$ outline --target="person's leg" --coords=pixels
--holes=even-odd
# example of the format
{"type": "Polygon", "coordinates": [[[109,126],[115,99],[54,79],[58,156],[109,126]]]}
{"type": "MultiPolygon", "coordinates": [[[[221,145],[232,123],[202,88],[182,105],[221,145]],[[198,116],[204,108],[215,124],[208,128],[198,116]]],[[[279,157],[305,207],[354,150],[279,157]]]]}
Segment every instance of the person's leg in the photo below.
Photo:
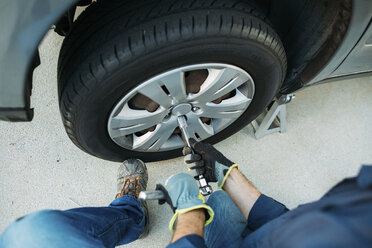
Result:
{"type": "Polygon", "coordinates": [[[205,229],[204,233],[204,237],[206,245],[210,248],[229,247],[239,247],[243,240],[241,235],[246,225],[247,221],[225,191],[219,190],[210,195],[207,203],[214,211],[215,215],[213,220],[205,229]]]}
{"type": "Polygon", "coordinates": [[[26,216],[16,221],[6,229],[0,238],[0,247],[10,247],[14,248],[21,247],[102,247],[113,247],[116,245],[129,243],[137,239],[143,230],[145,225],[145,213],[135,197],[126,195],[114,200],[109,207],[90,207],[71,209],[66,211],[52,210],[44,210],[26,216]]]}
{"type": "Polygon", "coordinates": [[[144,236],[147,232],[148,226],[148,212],[146,202],[140,204],[137,199],[140,191],[146,190],[148,178],[146,165],[142,161],[134,159],[130,159],[123,162],[118,171],[118,192],[114,201],[107,207],[89,207],[72,209],[64,211],[54,210],[46,210],[37,212],[24,217],[16,221],[9,227],[5,231],[0,237],[0,248],[7,247],[104,247],[113,247],[117,245],[125,244],[136,240],[140,235],[144,236]]]}

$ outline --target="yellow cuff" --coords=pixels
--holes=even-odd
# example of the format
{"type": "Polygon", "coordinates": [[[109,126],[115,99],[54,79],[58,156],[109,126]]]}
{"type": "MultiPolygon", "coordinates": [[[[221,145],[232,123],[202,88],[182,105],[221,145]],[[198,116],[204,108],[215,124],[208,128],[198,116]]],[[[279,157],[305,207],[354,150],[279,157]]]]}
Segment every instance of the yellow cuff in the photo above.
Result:
{"type": "Polygon", "coordinates": [[[217,185],[218,189],[222,189],[223,190],[222,188],[230,173],[233,168],[235,168],[239,169],[239,168],[238,164],[234,164],[231,166],[230,167],[225,176],[221,184],[222,185],[217,185]]]}
{"type": "Polygon", "coordinates": [[[186,213],[193,210],[203,208],[207,210],[209,215],[208,221],[207,219],[205,222],[205,226],[206,226],[211,223],[214,217],[214,212],[212,208],[209,206],[204,204],[202,205],[198,205],[191,208],[178,210],[178,208],[175,212],[175,213],[171,219],[169,223],[169,228],[173,233],[174,229],[174,224],[179,214],[186,213]]]}

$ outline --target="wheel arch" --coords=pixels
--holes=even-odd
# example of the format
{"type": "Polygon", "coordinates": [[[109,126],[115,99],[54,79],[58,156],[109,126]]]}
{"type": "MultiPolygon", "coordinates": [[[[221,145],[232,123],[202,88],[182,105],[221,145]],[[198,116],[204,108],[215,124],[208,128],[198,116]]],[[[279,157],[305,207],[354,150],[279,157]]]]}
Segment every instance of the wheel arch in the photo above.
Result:
{"type": "Polygon", "coordinates": [[[30,0],[26,1],[22,0],[9,1],[0,8],[0,30],[2,34],[2,44],[0,48],[0,120],[11,121],[15,122],[22,121],[31,121],[33,118],[33,110],[30,103],[33,70],[40,64],[40,60],[38,50],[38,46],[48,30],[70,6],[74,4],[76,0],[67,0],[63,1],[55,0],[44,1],[30,0]]]}
{"type": "Polygon", "coordinates": [[[348,31],[352,13],[353,5],[357,1],[347,0],[322,0],[318,1],[306,0],[285,0],[281,1],[270,1],[266,6],[268,9],[268,17],[281,38],[287,54],[288,65],[287,74],[280,91],[283,94],[291,93],[303,87],[320,73],[332,59],[342,44],[348,31]]]}

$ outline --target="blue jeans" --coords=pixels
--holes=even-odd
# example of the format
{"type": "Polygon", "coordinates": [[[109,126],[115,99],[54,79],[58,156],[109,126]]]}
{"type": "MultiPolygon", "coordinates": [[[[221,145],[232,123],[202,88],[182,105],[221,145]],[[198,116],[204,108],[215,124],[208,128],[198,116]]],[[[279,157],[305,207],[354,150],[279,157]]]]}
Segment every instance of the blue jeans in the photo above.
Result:
{"type": "MultiPolygon", "coordinates": [[[[64,211],[54,210],[44,210],[26,216],[16,221],[7,228],[0,238],[0,248],[10,247],[14,248],[23,247],[35,248],[52,247],[67,247],[71,248],[78,247],[112,247],[129,243],[137,239],[143,230],[145,225],[145,214],[137,200],[131,196],[123,196],[113,201],[108,207],[88,207],[72,209],[64,211]]],[[[232,201],[225,191],[216,191],[209,198],[207,202],[215,211],[215,216],[213,221],[205,228],[205,239],[208,247],[238,247],[242,241],[241,234],[246,224],[246,220],[232,201]]]]}
{"type": "Polygon", "coordinates": [[[227,247],[232,248],[239,247],[243,241],[242,233],[245,228],[247,224],[247,221],[240,211],[225,191],[219,190],[210,195],[207,201],[207,205],[211,206],[215,213],[213,221],[205,228],[204,233],[204,237],[206,246],[210,248],[223,248],[227,247]]]}
{"type": "Polygon", "coordinates": [[[145,214],[137,199],[131,196],[123,196],[116,199],[107,207],[91,207],[77,208],[64,211],[54,210],[44,210],[28,215],[17,220],[7,228],[0,238],[0,248],[8,247],[15,248],[22,247],[37,248],[50,247],[63,248],[67,247],[71,248],[78,247],[113,247],[117,245],[127,244],[137,239],[143,230],[145,225],[145,214]]]}

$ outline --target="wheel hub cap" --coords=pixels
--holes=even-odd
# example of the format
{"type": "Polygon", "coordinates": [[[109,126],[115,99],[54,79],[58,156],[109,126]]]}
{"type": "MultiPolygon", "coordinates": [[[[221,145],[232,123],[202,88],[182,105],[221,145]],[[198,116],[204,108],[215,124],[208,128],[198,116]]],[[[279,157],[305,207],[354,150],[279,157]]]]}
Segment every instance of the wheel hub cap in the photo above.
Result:
{"type": "Polygon", "coordinates": [[[174,107],[173,106],[172,113],[173,115],[178,116],[184,115],[188,114],[191,110],[192,108],[191,104],[185,103],[181,103],[183,104],[179,104],[174,107]]]}
{"type": "Polygon", "coordinates": [[[230,125],[245,112],[254,96],[254,82],[250,75],[240,68],[232,65],[212,63],[214,64],[199,64],[182,67],[165,72],[147,80],[126,94],[114,107],[108,119],[108,133],[114,142],[126,149],[145,152],[165,151],[180,148],[184,146],[178,127],[177,116],[185,114],[188,124],[188,131],[191,137],[197,140],[204,140],[223,130],[230,125]]]}

